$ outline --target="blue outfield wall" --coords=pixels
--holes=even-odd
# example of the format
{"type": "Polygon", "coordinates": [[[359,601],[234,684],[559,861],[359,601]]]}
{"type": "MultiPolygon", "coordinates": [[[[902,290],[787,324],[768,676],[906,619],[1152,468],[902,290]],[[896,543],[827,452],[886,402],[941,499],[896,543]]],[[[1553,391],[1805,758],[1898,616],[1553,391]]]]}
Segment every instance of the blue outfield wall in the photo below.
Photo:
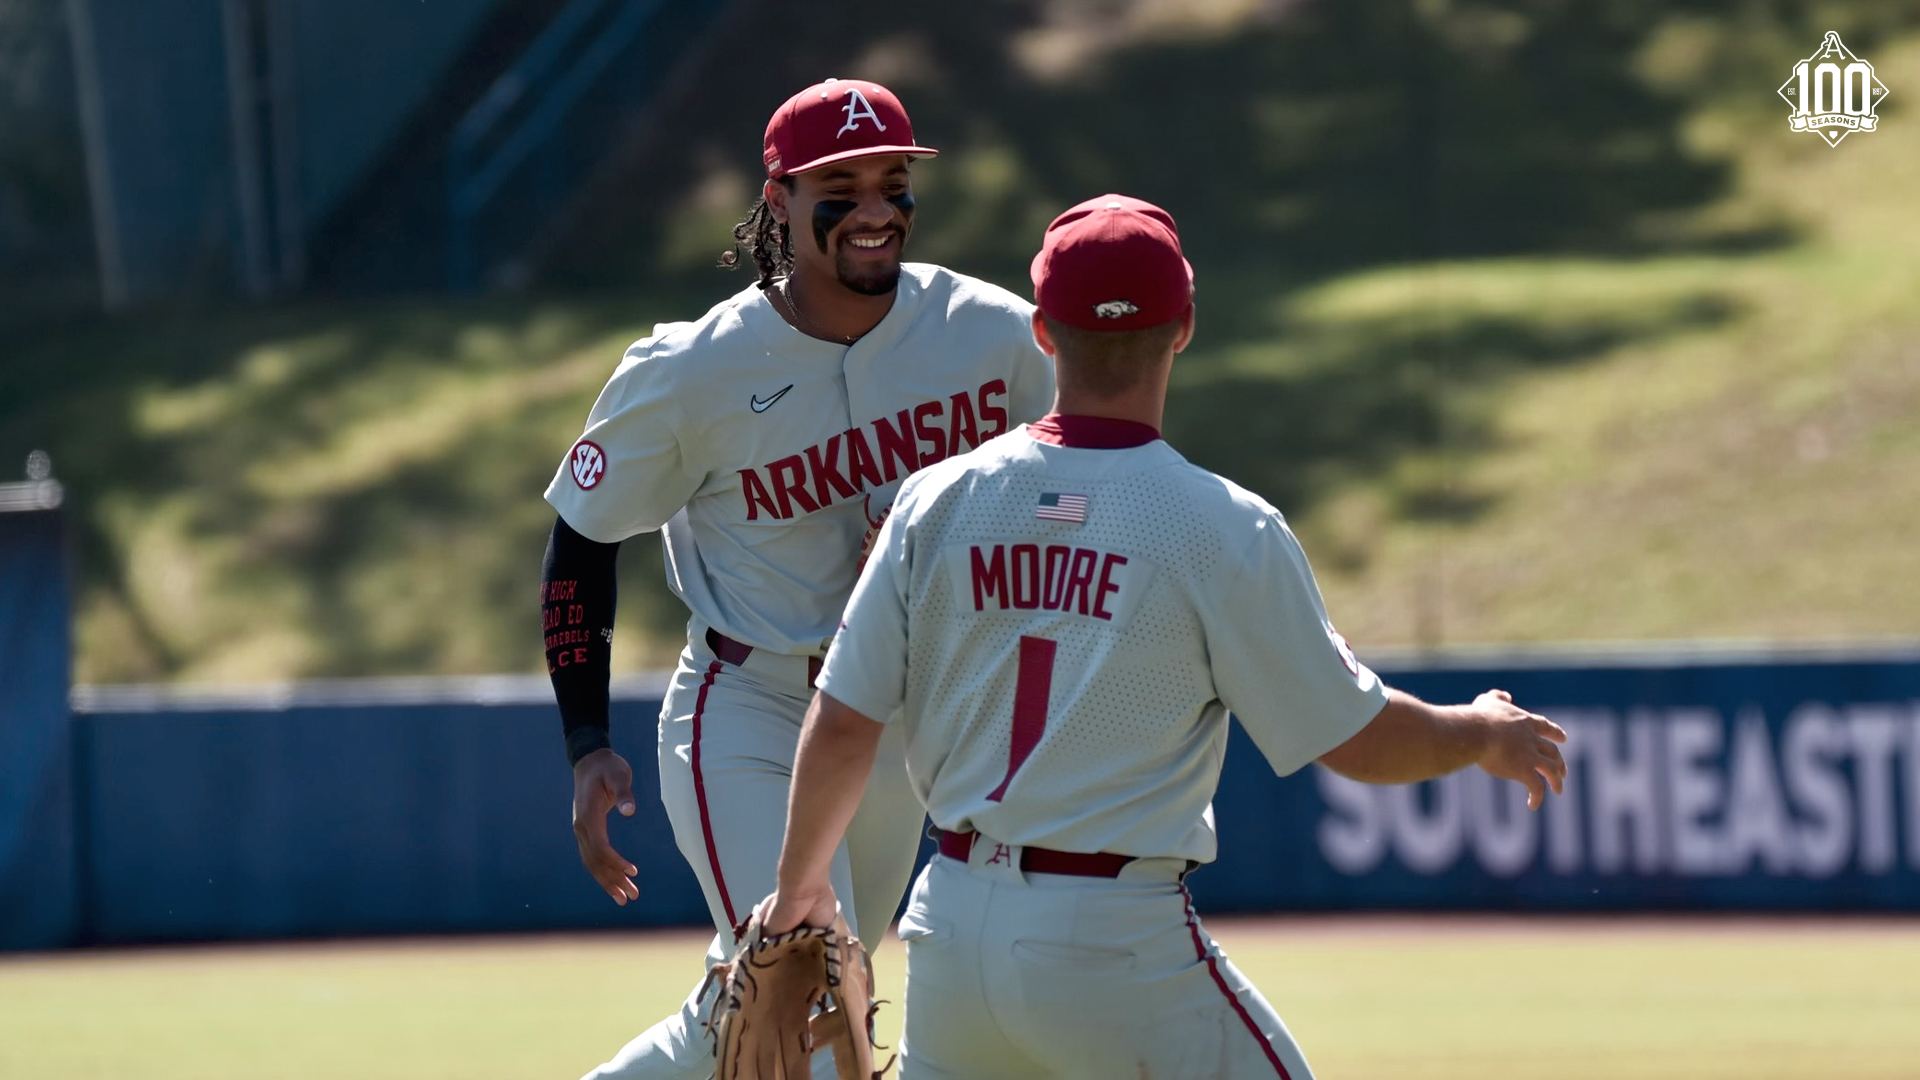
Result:
{"type": "Polygon", "coordinates": [[[81,922],[84,941],[102,943],[405,933],[504,931],[695,924],[707,919],[696,881],[675,847],[660,804],[651,744],[632,745],[653,730],[658,700],[616,702],[614,721],[635,767],[636,817],[613,820],[616,847],[641,869],[641,900],[619,909],[580,868],[570,828],[571,782],[554,711],[548,703],[293,704],[276,709],[238,708],[90,713],[79,716],[84,758],[82,785],[92,796],[82,840],[86,905],[81,922]]]}
{"type": "MultiPolygon", "coordinates": [[[[1280,780],[1236,730],[1216,806],[1222,857],[1191,880],[1202,911],[1511,909],[1544,911],[1719,910],[1920,911],[1920,652],[1873,659],[1385,670],[1389,681],[1432,700],[1460,700],[1494,684],[1563,721],[1571,733],[1568,791],[1537,815],[1524,812],[1522,791],[1469,770],[1437,782],[1392,788],[1350,784],[1317,767],[1280,780]]],[[[181,701],[156,709],[97,693],[77,717],[81,887],[75,941],[103,943],[357,934],[542,930],[704,924],[706,910],[658,803],[651,694],[616,702],[616,743],[636,766],[637,816],[612,822],[615,845],[642,869],[640,902],[615,908],[579,867],[569,827],[570,785],[554,715],[535,683],[508,694],[478,693],[490,702],[379,703],[379,693],[297,695],[279,706],[181,701]]]]}
{"type": "Polygon", "coordinates": [[[0,490],[0,950],[63,943],[75,938],[78,899],[71,729],[66,698],[69,679],[68,606],[64,525],[58,509],[13,510],[0,490]]]}
{"type": "Polygon", "coordinates": [[[1525,811],[1523,789],[1470,769],[1431,783],[1388,787],[1356,784],[1316,767],[1282,783],[1262,774],[1256,750],[1236,731],[1216,808],[1222,858],[1192,881],[1197,902],[1212,910],[1479,909],[1578,912],[1682,910],[1920,912],[1920,655],[1919,651],[1876,659],[1629,664],[1384,672],[1389,682],[1433,701],[1460,701],[1496,685],[1569,730],[1567,788],[1538,814],[1525,811]]]}

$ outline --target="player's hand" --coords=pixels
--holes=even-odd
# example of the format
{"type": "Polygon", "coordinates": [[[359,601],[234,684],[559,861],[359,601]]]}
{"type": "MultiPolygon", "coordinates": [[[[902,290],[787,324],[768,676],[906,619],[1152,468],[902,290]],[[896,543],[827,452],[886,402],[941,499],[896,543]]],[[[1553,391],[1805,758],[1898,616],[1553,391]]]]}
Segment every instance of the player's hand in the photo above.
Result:
{"type": "Polygon", "coordinates": [[[1567,734],[1561,727],[1544,717],[1514,705],[1510,693],[1494,688],[1475,698],[1474,707],[1491,725],[1490,741],[1478,763],[1483,770],[1494,777],[1516,781],[1527,788],[1529,810],[1538,810],[1544,803],[1548,785],[1556,795],[1563,791],[1567,767],[1558,745],[1567,741],[1567,734]]]}
{"type": "Polygon", "coordinates": [[[785,890],[777,890],[754,909],[762,915],[762,926],[765,933],[775,935],[787,932],[803,924],[821,927],[831,926],[839,910],[839,906],[830,884],[824,882],[816,886],[785,890]]]}
{"type": "Polygon", "coordinates": [[[613,849],[608,836],[607,813],[616,807],[623,816],[632,816],[636,810],[631,789],[632,771],[627,762],[610,749],[602,748],[585,755],[574,766],[573,829],[583,865],[599,885],[621,906],[639,896],[634,880],[638,870],[613,849]]]}

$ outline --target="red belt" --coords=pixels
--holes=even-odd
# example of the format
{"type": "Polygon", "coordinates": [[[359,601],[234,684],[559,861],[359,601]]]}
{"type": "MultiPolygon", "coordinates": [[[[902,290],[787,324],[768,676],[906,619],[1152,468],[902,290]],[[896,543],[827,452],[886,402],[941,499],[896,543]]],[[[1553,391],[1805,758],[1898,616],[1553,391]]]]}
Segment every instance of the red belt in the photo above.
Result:
{"type": "MultiPolygon", "coordinates": [[[[705,634],[705,640],[710,650],[721,661],[735,667],[742,666],[755,648],[723,634],[712,628],[708,628],[705,634]]],[[[822,660],[816,657],[808,657],[808,686],[813,686],[821,670],[822,660]]]]}
{"type": "MultiPolygon", "coordinates": [[[[1028,872],[1106,878],[1116,878],[1125,866],[1134,861],[1134,857],[1105,852],[1091,853],[1068,852],[1032,847],[1022,847],[1020,859],[1020,870],[1028,872]]],[[[967,862],[978,833],[938,831],[938,850],[941,855],[963,862],[967,862]]]]}

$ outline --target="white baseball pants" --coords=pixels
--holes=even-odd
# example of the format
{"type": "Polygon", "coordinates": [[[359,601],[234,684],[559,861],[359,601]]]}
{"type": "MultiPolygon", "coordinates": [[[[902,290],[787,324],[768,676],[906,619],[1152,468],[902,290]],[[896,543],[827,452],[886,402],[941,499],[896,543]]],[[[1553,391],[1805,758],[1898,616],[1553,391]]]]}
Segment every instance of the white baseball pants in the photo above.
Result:
{"type": "MultiPolygon", "coordinates": [[[[708,965],[732,956],[734,926],[745,923],[757,903],[773,892],[800,727],[812,695],[808,658],[754,651],[737,664],[722,660],[707,643],[704,627],[696,622],[663,705],[657,744],[662,796],[679,848],[700,881],[717,934],[708,951],[708,965]]],[[[863,801],[834,860],[832,882],[850,926],[870,949],[878,946],[908,884],[924,826],[924,812],[908,782],[899,725],[888,726],[863,801]]],[[[678,1011],[628,1043],[610,1061],[586,1075],[590,1080],[708,1080],[714,1069],[713,1046],[701,1023],[715,990],[695,988],[678,1011]]],[[[815,1080],[831,1080],[835,1075],[828,1053],[814,1060],[815,1080]]]]}
{"type": "Polygon", "coordinates": [[[1311,1080],[1312,1070],[1276,1012],[1232,965],[1202,928],[1180,879],[1187,865],[1174,859],[1137,860],[1112,879],[1020,872],[1018,850],[980,838],[966,863],[938,855],[921,874],[898,930],[909,954],[900,1080],[1135,1080],[1220,1080],[1224,1078],[1311,1080]]]}

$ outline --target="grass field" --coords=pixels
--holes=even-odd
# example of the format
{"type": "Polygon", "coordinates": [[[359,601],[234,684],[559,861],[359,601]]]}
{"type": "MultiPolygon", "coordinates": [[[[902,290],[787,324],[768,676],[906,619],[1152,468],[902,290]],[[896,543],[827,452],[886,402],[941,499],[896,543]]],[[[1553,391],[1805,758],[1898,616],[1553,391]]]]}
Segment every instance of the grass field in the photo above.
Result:
{"type": "MultiPolygon", "coordinates": [[[[1437,1080],[1515,1076],[1550,1080],[1771,1077],[1912,1078],[1920,1065],[1920,921],[1613,920],[1435,918],[1219,920],[1212,928],[1230,955],[1275,1003],[1323,1078],[1437,1080]]],[[[585,1071],[675,1005],[697,976],[703,942],[683,932],[630,936],[526,938],[111,951],[0,960],[0,1078],[116,1080],[570,1078],[585,1071]]],[[[889,941],[878,960],[881,995],[900,1001],[901,952],[889,941]]],[[[882,1041],[893,1043],[902,1012],[890,1007],[881,1014],[882,1041]]]]}

